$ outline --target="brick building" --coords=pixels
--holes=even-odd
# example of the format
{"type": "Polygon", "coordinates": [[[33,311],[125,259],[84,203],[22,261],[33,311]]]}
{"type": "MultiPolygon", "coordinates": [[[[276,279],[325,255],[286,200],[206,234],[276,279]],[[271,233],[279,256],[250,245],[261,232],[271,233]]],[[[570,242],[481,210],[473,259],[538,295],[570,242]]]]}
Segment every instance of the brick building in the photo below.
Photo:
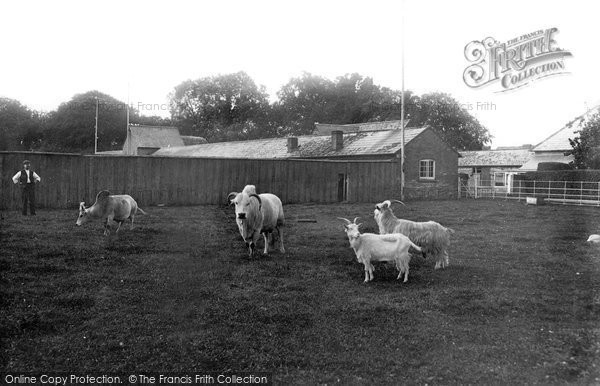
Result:
{"type": "MultiPolygon", "coordinates": [[[[373,123],[346,125],[316,124],[315,134],[311,135],[283,138],[271,138],[243,141],[211,143],[197,145],[162,148],[155,152],[153,156],[240,159],[303,159],[368,161],[373,160],[400,162],[401,152],[402,132],[399,120],[373,123]]],[[[459,153],[443,141],[430,127],[405,128],[405,197],[409,199],[414,198],[453,198],[457,196],[458,188],[458,163],[459,153]]],[[[348,181],[341,181],[342,186],[348,181]]]]}

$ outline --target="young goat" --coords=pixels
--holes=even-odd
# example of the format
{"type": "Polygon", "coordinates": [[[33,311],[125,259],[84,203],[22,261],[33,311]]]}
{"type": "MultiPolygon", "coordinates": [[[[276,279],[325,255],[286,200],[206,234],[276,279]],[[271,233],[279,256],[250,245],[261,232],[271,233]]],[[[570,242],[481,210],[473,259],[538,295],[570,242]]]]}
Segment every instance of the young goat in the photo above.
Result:
{"type": "Polygon", "coordinates": [[[374,269],[372,262],[377,261],[394,261],[399,273],[397,279],[400,279],[404,272],[404,282],[408,282],[410,256],[408,251],[411,246],[420,252],[421,248],[411,242],[408,237],[401,234],[378,235],[370,233],[360,234],[359,230],[360,224],[356,224],[357,218],[353,222],[344,218],[338,218],[346,222],[344,226],[351,246],[354,250],[358,261],[364,265],[365,275],[364,283],[371,281],[374,277],[373,273],[374,269]]]}
{"type": "MultiPolygon", "coordinates": [[[[385,234],[400,233],[406,236],[413,242],[421,247],[423,255],[432,255],[436,262],[435,269],[443,268],[449,265],[449,257],[447,251],[449,244],[449,235],[455,232],[451,229],[445,227],[434,221],[422,222],[415,222],[403,219],[398,219],[392,212],[390,199],[376,205],[374,212],[374,217],[379,227],[380,234],[385,234]]],[[[396,201],[404,204],[400,201],[396,201]]]]}

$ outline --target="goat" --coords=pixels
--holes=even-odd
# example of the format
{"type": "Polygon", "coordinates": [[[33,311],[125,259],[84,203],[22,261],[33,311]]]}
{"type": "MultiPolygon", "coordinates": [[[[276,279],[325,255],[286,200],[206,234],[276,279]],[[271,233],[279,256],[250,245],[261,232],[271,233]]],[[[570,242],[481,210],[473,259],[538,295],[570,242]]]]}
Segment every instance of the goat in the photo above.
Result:
{"type": "Polygon", "coordinates": [[[85,202],[80,202],[79,212],[79,216],[75,225],[80,226],[90,219],[105,219],[104,231],[104,235],[110,235],[110,230],[109,223],[114,220],[119,223],[115,233],[117,233],[125,220],[130,219],[131,223],[131,229],[133,229],[134,218],[138,210],[143,214],[146,214],[137,204],[135,200],[130,195],[111,195],[109,191],[103,190],[97,194],[95,203],[90,208],[85,208],[85,202]]]}
{"type": "Polygon", "coordinates": [[[229,193],[228,198],[231,204],[235,205],[236,221],[239,231],[249,250],[249,257],[253,256],[254,250],[261,233],[263,234],[265,245],[263,254],[268,254],[269,239],[269,235],[276,230],[278,234],[279,242],[279,249],[281,253],[285,253],[285,249],[283,243],[283,233],[281,228],[284,224],[284,214],[281,200],[274,194],[268,193],[256,194],[256,189],[254,185],[246,185],[241,193],[233,192],[229,193]]]}
{"type": "MultiPolygon", "coordinates": [[[[384,234],[399,233],[403,234],[416,244],[422,248],[423,256],[432,255],[436,262],[435,269],[444,268],[449,265],[449,258],[447,250],[449,245],[449,235],[455,232],[451,229],[445,227],[434,221],[422,222],[418,222],[402,219],[398,219],[392,212],[390,199],[375,205],[374,217],[379,227],[379,233],[384,234]]],[[[394,200],[395,201],[404,204],[400,201],[394,200]]]]}
{"type": "Polygon", "coordinates": [[[600,243],[600,235],[596,234],[591,234],[593,235],[590,235],[586,242],[597,244],[600,243]]]}
{"type": "Polygon", "coordinates": [[[409,248],[413,248],[420,251],[420,247],[411,242],[409,238],[401,234],[378,235],[370,233],[360,234],[359,227],[363,224],[356,224],[357,218],[353,222],[344,218],[338,218],[346,222],[344,228],[358,261],[364,265],[365,275],[365,283],[373,280],[374,276],[373,274],[374,268],[371,262],[378,261],[393,261],[399,272],[397,279],[399,280],[404,273],[404,283],[408,282],[410,256],[408,252],[409,248]]]}

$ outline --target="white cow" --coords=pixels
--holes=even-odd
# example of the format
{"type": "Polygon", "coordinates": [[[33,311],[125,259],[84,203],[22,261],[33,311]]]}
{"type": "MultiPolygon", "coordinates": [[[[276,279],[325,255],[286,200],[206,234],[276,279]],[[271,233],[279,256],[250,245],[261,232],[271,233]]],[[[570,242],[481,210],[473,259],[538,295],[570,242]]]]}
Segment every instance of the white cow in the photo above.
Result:
{"type": "Polygon", "coordinates": [[[283,242],[282,226],[284,225],[284,214],[281,200],[274,194],[268,193],[256,194],[256,190],[254,185],[247,185],[241,193],[232,192],[227,196],[230,203],[235,206],[236,221],[240,233],[248,248],[250,257],[252,257],[257,242],[262,232],[264,239],[265,245],[263,254],[268,254],[269,239],[269,235],[277,230],[279,241],[279,248],[280,252],[285,253],[283,242]]]}

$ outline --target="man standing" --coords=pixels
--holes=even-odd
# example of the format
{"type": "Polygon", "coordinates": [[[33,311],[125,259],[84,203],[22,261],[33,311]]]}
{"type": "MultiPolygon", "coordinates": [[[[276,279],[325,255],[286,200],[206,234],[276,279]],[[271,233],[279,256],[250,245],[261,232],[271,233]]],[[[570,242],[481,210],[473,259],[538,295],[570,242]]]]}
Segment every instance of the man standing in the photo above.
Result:
{"type": "Polygon", "coordinates": [[[12,179],[15,184],[20,184],[22,191],[22,201],[23,205],[22,214],[27,216],[27,206],[29,203],[30,213],[32,215],[36,215],[35,198],[35,184],[41,181],[41,179],[34,171],[30,169],[30,160],[23,160],[23,169],[15,174],[12,179]]]}

